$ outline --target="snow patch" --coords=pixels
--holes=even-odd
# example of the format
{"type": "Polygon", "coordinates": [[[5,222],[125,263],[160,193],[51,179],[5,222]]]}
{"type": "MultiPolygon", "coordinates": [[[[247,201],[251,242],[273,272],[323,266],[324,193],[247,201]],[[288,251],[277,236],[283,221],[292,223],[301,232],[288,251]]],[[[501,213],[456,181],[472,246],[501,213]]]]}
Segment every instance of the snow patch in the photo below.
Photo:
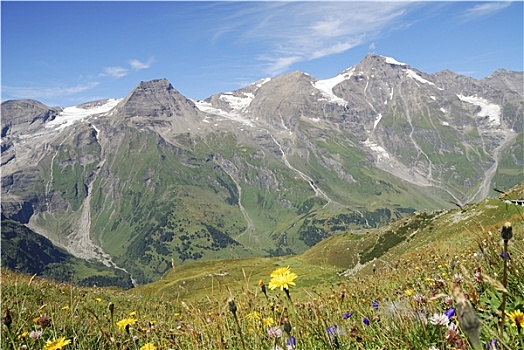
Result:
{"type": "Polygon", "coordinates": [[[229,104],[230,107],[234,110],[240,111],[248,107],[254,98],[254,94],[250,93],[244,93],[242,94],[246,97],[235,96],[231,94],[224,94],[219,97],[219,99],[229,104]]]}
{"type": "MultiPolygon", "coordinates": [[[[252,121],[244,117],[240,114],[238,109],[233,111],[229,112],[213,107],[210,103],[203,101],[194,101],[197,108],[203,112],[210,114],[219,116],[235,121],[239,122],[243,124],[251,127],[255,126],[252,121]]],[[[210,122],[204,119],[206,123],[210,122]]],[[[222,98],[223,94],[220,98],[222,98]]]]}
{"type": "Polygon", "coordinates": [[[428,84],[434,86],[435,84],[423,78],[414,71],[410,69],[406,69],[406,72],[407,76],[422,83],[428,84]]]}
{"type": "Polygon", "coordinates": [[[63,109],[55,119],[49,122],[44,126],[47,128],[53,128],[56,130],[61,130],[69,126],[81,121],[86,118],[91,116],[108,112],[116,106],[122,99],[108,99],[107,102],[101,105],[88,108],[81,108],[77,106],[67,107],[63,109]]]}
{"type": "Polygon", "coordinates": [[[355,69],[351,68],[333,78],[323,80],[319,80],[311,84],[317,89],[318,89],[327,101],[343,106],[347,106],[347,101],[337,96],[333,92],[333,87],[344,81],[349,79],[352,75],[355,69]]]}
{"type": "Polygon", "coordinates": [[[488,121],[491,126],[501,126],[501,108],[498,104],[491,103],[486,99],[476,96],[478,95],[472,96],[465,96],[460,94],[456,96],[463,101],[480,107],[482,109],[477,114],[478,117],[487,117],[488,121]]]}
{"type": "Polygon", "coordinates": [[[382,56],[384,59],[385,57],[385,62],[389,64],[402,66],[406,66],[406,64],[398,61],[391,57],[382,56]]]}
{"type": "Polygon", "coordinates": [[[272,79],[270,78],[266,78],[262,79],[252,84],[253,85],[257,86],[259,88],[263,85],[270,81],[272,79]]]}

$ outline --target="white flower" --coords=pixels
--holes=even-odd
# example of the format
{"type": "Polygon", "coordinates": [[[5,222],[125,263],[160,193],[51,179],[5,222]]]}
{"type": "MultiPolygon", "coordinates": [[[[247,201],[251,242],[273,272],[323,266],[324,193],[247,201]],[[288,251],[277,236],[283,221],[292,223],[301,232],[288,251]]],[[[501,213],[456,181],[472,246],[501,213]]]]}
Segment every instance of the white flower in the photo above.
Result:
{"type": "Polygon", "coordinates": [[[436,313],[430,317],[430,322],[435,325],[437,325],[448,326],[449,322],[449,319],[445,313],[440,313],[442,314],[436,313]]]}

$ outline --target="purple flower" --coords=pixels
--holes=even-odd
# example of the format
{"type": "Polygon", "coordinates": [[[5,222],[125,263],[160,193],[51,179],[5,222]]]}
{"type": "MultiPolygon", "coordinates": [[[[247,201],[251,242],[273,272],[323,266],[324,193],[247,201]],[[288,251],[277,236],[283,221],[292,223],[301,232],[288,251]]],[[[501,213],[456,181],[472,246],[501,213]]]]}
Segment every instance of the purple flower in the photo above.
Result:
{"type": "Polygon", "coordinates": [[[374,300],[372,305],[373,309],[377,310],[379,309],[379,305],[378,300],[374,300]]]}
{"type": "Polygon", "coordinates": [[[294,349],[296,346],[296,340],[294,336],[291,336],[289,340],[287,342],[287,348],[290,349],[294,349]]]}
{"type": "Polygon", "coordinates": [[[337,325],[333,325],[331,326],[327,329],[327,331],[328,335],[333,336],[337,335],[338,331],[338,327],[337,325]]]}
{"type": "Polygon", "coordinates": [[[351,317],[352,313],[351,312],[343,314],[343,319],[347,319],[351,317]]]}
{"type": "Polygon", "coordinates": [[[455,314],[456,309],[452,307],[448,309],[445,313],[445,314],[448,318],[448,319],[452,320],[451,319],[455,314]]]}
{"type": "Polygon", "coordinates": [[[363,319],[363,323],[366,325],[369,325],[370,323],[370,321],[368,317],[366,317],[363,319]]]}
{"type": "Polygon", "coordinates": [[[486,345],[486,349],[495,350],[499,350],[499,348],[497,346],[497,340],[495,339],[491,339],[489,343],[487,344],[486,345]]]}

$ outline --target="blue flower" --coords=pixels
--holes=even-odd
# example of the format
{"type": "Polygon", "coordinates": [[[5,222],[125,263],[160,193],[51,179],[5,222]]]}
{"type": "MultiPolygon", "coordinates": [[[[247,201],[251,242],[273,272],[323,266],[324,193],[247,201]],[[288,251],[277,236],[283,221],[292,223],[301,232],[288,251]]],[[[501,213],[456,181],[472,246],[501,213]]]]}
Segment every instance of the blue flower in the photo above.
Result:
{"type": "Polygon", "coordinates": [[[374,300],[372,305],[373,309],[377,310],[379,309],[379,305],[378,300],[374,300]]]}
{"type": "Polygon", "coordinates": [[[296,344],[296,340],[294,336],[291,336],[289,340],[287,342],[288,348],[295,348],[296,344]]]}
{"type": "Polygon", "coordinates": [[[445,314],[448,318],[448,319],[452,320],[450,319],[454,316],[456,309],[452,307],[448,309],[445,313],[445,314]]]}
{"type": "Polygon", "coordinates": [[[366,325],[369,325],[370,323],[370,321],[368,317],[366,317],[363,319],[363,323],[366,325]]]}
{"type": "Polygon", "coordinates": [[[351,317],[352,313],[351,312],[343,314],[343,319],[347,319],[351,317]]]}
{"type": "Polygon", "coordinates": [[[487,344],[486,345],[486,349],[495,350],[499,350],[499,348],[497,346],[497,340],[495,339],[491,339],[489,343],[487,344]]]}
{"type": "Polygon", "coordinates": [[[338,327],[337,325],[333,325],[331,326],[327,329],[327,333],[331,336],[333,336],[337,335],[338,327]]]}

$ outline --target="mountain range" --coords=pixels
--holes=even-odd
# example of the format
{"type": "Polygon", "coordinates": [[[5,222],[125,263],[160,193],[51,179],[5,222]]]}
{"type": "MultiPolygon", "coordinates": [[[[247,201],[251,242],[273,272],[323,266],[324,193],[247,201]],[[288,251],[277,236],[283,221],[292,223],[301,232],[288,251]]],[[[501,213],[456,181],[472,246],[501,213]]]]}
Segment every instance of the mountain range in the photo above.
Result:
{"type": "Polygon", "coordinates": [[[1,103],[2,215],[27,227],[77,257],[128,273],[135,285],[153,281],[174,265],[194,260],[230,257],[271,256],[301,253],[327,237],[344,232],[365,232],[418,210],[446,208],[478,201],[492,194],[492,188],[505,189],[524,181],[524,73],[500,69],[480,81],[448,70],[429,75],[393,58],[370,54],[332,79],[320,80],[299,71],[256,82],[243,88],[196,101],[183,96],[165,79],[142,82],[124,98],[93,101],[71,107],[50,107],[33,100],[12,100],[1,103]]]}

